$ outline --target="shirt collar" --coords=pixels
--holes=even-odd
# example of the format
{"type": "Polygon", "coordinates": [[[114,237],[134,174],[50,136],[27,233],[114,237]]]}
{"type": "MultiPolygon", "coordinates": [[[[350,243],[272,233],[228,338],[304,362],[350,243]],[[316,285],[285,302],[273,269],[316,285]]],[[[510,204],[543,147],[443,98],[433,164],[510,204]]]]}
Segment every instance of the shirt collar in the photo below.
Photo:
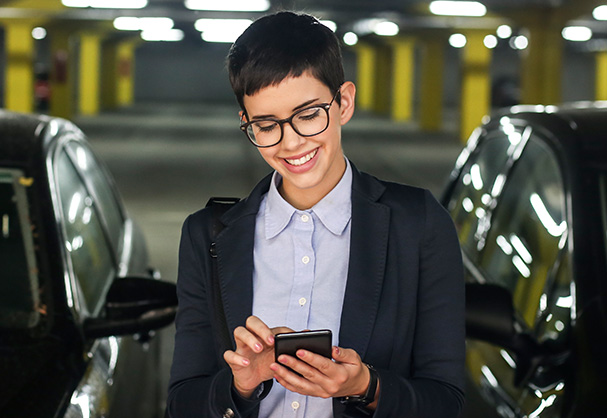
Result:
{"type": "MultiPolygon", "coordinates": [[[[351,218],[352,167],[346,158],[346,169],[341,179],[335,187],[320,201],[307,212],[313,212],[328,230],[335,235],[342,235],[351,218]]],[[[282,178],[278,172],[274,172],[266,198],[265,223],[265,231],[266,239],[270,239],[281,233],[288,225],[293,215],[297,210],[288,203],[280,194],[278,190],[282,178]]]]}

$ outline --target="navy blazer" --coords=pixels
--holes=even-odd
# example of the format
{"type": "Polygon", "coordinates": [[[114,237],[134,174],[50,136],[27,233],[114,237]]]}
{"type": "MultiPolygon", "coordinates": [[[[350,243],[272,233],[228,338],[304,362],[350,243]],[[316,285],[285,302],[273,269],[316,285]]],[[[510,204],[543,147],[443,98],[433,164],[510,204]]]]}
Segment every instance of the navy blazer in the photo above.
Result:
{"type": "MultiPolygon", "coordinates": [[[[380,396],[374,418],[427,417],[446,418],[458,416],[464,401],[464,287],[460,249],[451,218],[427,190],[381,181],[353,167],[351,244],[348,275],[339,338],[339,346],[354,349],[364,361],[377,369],[380,377],[380,396]]],[[[231,371],[222,359],[223,348],[218,336],[221,332],[215,314],[211,289],[211,267],[209,227],[211,221],[210,210],[204,209],[188,217],[183,226],[180,248],[178,283],[179,307],[176,322],[175,348],[169,388],[168,411],[170,417],[257,417],[259,401],[244,400],[231,390],[231,371]]],[[[252,314],[252,281],[255,220],[263,194],[267,192],[271,180],[269,175],[259,183],[248,197],[231,208],[221,219],[225,227],[215,240],[221,293],[226,319],[231,333],[252,314]]],[[[346,408],[334,399],[334,417],[367,415],[353,407],[346,408]]],[[[269,382],[264,385],[266,393],[271,386],[269,382]]]]}

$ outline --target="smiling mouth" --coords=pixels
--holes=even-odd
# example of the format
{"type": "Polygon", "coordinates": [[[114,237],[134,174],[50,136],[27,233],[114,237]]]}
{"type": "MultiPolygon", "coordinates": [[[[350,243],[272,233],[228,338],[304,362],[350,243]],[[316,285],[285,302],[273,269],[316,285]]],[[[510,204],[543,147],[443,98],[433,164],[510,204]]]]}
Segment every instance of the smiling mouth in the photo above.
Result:
{"type": "Polygon", "coordinates": [[[285,159],[286,162],[291,165],[295,166],[299,166],[304,164],[314,158],[317,153],[318,149],[314,150],[308,154],[300,158],[296,159],[285,159]]]}

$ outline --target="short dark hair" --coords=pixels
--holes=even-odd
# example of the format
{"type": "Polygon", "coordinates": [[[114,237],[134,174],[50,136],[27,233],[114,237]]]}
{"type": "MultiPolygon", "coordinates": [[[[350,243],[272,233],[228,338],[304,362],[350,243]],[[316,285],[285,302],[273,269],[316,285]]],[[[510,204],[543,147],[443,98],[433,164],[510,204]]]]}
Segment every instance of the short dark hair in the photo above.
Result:
{"type": "Polygon", "coordinates": [[[230,82],[240,107],[245,111],[243,95],[252,95],[265,87],[278,84],[288,77],[297,77],[309,70],[311,74],[327,86],[332,92],[336,92],[344,81],[344,72],[339,41],[331,29],[320,23],[315,17],[305,14],[298,14],[291,12],[280,12],[257,19],[245,30],[231,47],[227,60],[230,82]]]}

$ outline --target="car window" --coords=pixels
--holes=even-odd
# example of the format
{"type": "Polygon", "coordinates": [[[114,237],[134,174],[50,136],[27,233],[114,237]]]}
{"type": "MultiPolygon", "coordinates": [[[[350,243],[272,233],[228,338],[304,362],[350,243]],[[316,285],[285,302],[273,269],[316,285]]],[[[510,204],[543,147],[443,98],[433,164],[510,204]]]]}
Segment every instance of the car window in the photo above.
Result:
{"type": "Polygon", "coordinates": [[[66,146],[72,159],[87,183],[88,189],[94,197],[96,204],[99,209],[99,213],[105,222],[110,240],[116,254],[120,251],[120,244],[122,240],[124,218],[115,194],[104,171],[93,154],[90,149],[83,144],[75,141],[70,141],[66,146]]]}
{"type": "Polygon", "coordinates": [[[113,257],[101,224],[95,200],[89,193],[66,152],[62,150],[56,161],[56,176],[61,204],[62,218],[65,230],[65,243],[71,262],[73,270],[81,291],[87,310],[91,313],[96,313],[100,307],[106,290],[109,286],[116,272],[113,257]]]}
{"type": "Polygon", "coordinates": [[[29,221],[27,196],[25,190],[26,185],[31,184],[31,180],[23,177],[23,173],[17,170],[0,169],[0,320],[0,327],[5,328],[22,329],[34,327],[38,322],[39,288],[32,232],[29,221]]]}
{"type": "MultiPolygon", "coordinates": [[[[487,208],[490,203],[498,177],[503,170],[509,157],[509,151],[512,147],[512,141],[507,133],[500,129],[489,132],[481,141],[474,154],[470,156],[463,168],[453,192],[452,197],[447,206],[455,224],[462,248],[470,258],[475,259],[479,238],[479,224],[484,221],[487,208]]],[[[521,132],[514,128],[520,140],[521,132]]]]}
{"type": "MultiPolygon", "coordinates": [[[[511,291],[516,311],[529,328],[535,328],[540,320],[551,322],[555,315],[549,318],[548,309],[559,305],[566,306],[565,300],[570,294],[570,276],[566,252],[567,230],[565,211],[565,193],[560,169],[552,152],[540,140],[530,140],[508,177],[504,189],[491,220],[491,227],[487,235],[485,248],[481,254],[479,265],[486,275],[489,281],[502,285],[511,291]]],[[[553,327],[561,327],[555,322],[553,327]]]]}

